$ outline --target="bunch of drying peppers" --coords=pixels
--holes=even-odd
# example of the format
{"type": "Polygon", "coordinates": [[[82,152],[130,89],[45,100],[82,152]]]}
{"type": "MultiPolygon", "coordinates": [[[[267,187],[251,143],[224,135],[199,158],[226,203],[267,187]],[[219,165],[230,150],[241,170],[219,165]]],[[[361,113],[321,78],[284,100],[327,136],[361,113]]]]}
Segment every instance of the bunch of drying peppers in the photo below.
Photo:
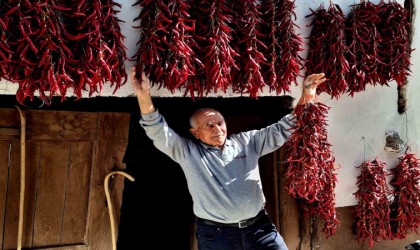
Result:
{"type": "Polygon", "coordinates": [[[233,1],[235,12],[234,23],[237,27],[234,28],[236,34],[232,44],[233,44],[235,51],[240,55],[242,60],[238,60],[238,68],[233,70],[232,80],[236,80],[232,84],[234,92],[248,93],[250,96],[255,98],[259,91],[261,91],[266,84],[262,74],[261,65],[267,60],[262,52],[261,42],[262,40],[258,35],[258,28],[262,22],[261,14],[254,3],[254,0],[246,0],[242,1],[233,1]]]}
{"type": "Polygon", "coordinates": [[[418,228],[420,224],[420,160],[413,154],[408,153],[401,157],[397,166],[392,169],[393,177],[391,184],[393,187],[393,200],[391,206],[391,225],[393,238],[394,237],[398,239],[404,239],[410,230],[418,234],[418,228]]]}
{"type": "Polygon", "coordinates": [[[234,50],[231,42],[233,38],[233,29],[230,25],[233,21],[233,8],[234,3],[231,3],[226,0],[218,0],[214,1],[208,0],[200,0],[195,4],[194,13],[196,17],[200,16],[200,20],[197,24],[199,27],[195,35],[199,48],[199,60],[203,62],[205,70],[200,72],[200,77],[205,94],[212,92],[216,92],[220,89],[225,92],[233,81],[231,72],[234,68],[239,69],[234,57],[238,56],[237,51],[234,50]]]}
{"type": "Polygon", "coordinates": [[[313,26],[309,38],[309,42],[308,57],[305,66],[308,75],[320,72],[324,72],[329,78],[327,81],[319,85],[317,89],[318,94],[322,92],[325,92],[338,99],[342,94],[346,92],[348,87],[346,77],[349,71],[349,64],[346,57],[348,53],[348,48],[346,42],[344,30],[345,26],[345,18],[343,12],[337,4],[331,4],[327,10],[321,6],[306,17],[313,17],[313,22],[308,26],[313,26]]]}
{"type": "Polygon", "coordinates": [[[392,194],[387,184],[386,178],[389,174],[386,168],[386,163],[376,159],[370,162],[368,161],[363,162],[359,167],[361,169],[361,173],[357,178],[357,183],[358,189],[354,194],[358,202],[354,208],[354,215],[355,213],[354,223],[357,236],[356,237],[359,243],[367,242],[369,247],[372,247],[375,241],[388,239],[391,237],[390,216],[390,202],[389,200],[392,194]]]}
{"type": "Polygon", "coordinates": [[[288,148],[291,149],[287,158],[289,165],[285,172],[286,188],[293,197],[302,201],[306,205],[304,213],[308,216],[318,216],[325,221],[323,230],[327,237],[332,236],[335,232],[339,222],[335,208],[335,195],[334,191],[337,180],[335,172],[335,158],[332,153],[331,146],[327,138],[327,124],[326,119],[329,107],[319,102],[297,105],[293,113],[296,119],[294,128],[288,143],[288,148]]]}
{"type": "Polygon", "coordinates": [[[300,37],[294,33],[294,1],[288,0],[271,0],[265,1],[245,0],[189,0],[185,1],[169,0],[139,0],[133,5],[139,5],[141,10],[136,20],[142,20],[138,28],[141,34],[138,50],[135,55],[137,62],[137,72],[140,76],[143,70],[153,84],[166,88],[173,92],[184,88],[186,93],[193,97],[200,97],[219,90],[226,92],[229,87],[236,93],[247,94],[251,97],[256,98],[265,86],[269,86],[270,91],[283,92],[290,92],[290,84],[295,83],[302,64],[298,54],[302,49],[302,42],[300,37]]]}
{"type": "Polygon", "coordinates": [[[121,6],[110,0],[78,1],[65,1],[43,0],[31,1],[7,0],[0,2],[0,25],[2,40],[0,44],[0,77],[20,85],[16,94],[18,102],[23,103],[28,96],[32,101],[35,92],[39,92],[40,99],[49,104],[52,97],[59,94],[64,100],[68,89],[73,88],[74,94],[80,99],[83,90],[89,90],[89,95],[101,91],[105,82],[109,82],[117,89],[126,82],[127,78],[125,71],[124,62],[127,58],[119,25],[120,20],[116,18],[117,11],[112,8],[121,6]]]}
{"type": "Polygon", "coordinates": [[[294,29],[298,26],[293,22],[296,18],[294,11],[295,7],[294,1],[284,0],[269,0],[261,2],[260,11],[262,18],[261,27],[258,33],[262,42],[262,51],[266,60],[260,64],[265,83],[269,86],[270,91],[275,91],[277,94],[289,92],[292,85],[297,85],[297,77],[302,66],[303,59],[299,56],[299,52],[303,50],[303,42],[301,36],[297,35],[294,29]]]}
{"type": "Polygon", "coordinates": [[[410,55],[412,51],[410,45],[409,30],[411,26],[407,10],[395,1],[390,1],[386,3],[382,0],[378,4],[374,4],[368,1],[362,1],[361,3],[354,5],[348,19],[347,25],[347,37],[349,49],[348,59],[350,67],[350,71],[347,75],[347,82],[349,86],[349,93],[352,95],[357,92],[364,91],[367,84],[373,84],[388,85],[388,81],[395,80],[398,85],[404,85],[410,70],[410,55]]]}
{"type": "Polygon", "coordinates": [[[393,1],[384,4],[382,0],[379,5],[382,11],[379,15],[382,21],[377,24],[378,30],[381,37],[381,42],[379,52],[379,59],[382,63],[378,65],[378,82],[383,85],[388,81],[393,80],[400,86],[405,84],[410,72],[411,72],[410,67],[411,63],[410,60],[412,50],[410,47],[410,36],[411,22],[409,18],[408,12],[403,6],[393,1]]]}
{"type": "Polygon", "coordinates": [[[416,232],[420,224],[420,160],[413,154],[404,154],[399,160],[398,165],[391,169],[391,174],[386,169],[386,164],[376,158],[373,162],[364,161],[360,167],[362,172],[357,179],[358,190],[354,194],[358,202],[354,209],[355,215],[355,219],[354,224],[357,231],[357,240],[362,243],[367,242],[370,248],[374,243],[380,239],[404,239],[410,231],[416,232]],[[388,187],[386,176],[393,174],[391,182],[392,189],[388,187]]]}
{"type": "Polygon", "coordinates": [[[376,85],[388,85],[389,81],[395,80],[398,86],[404,85],[410,73],[410,57],[411,53],[409,32],[411,28],[408,12],[403,6],[393,0],[386,3],[382,0],[377,4],[363,0],[358,4],[351,5],[351,11],[346,20],[338,4],[331,4],[327,10],[322,5],[308,16],[314,18],[309,26],[312,26],[308,46],[308,58],[304,61],[307,74],[325,72],[330,79],[321,84],[317,89],[318,94],[324,92],[337,99],[346,91],[352,96],[357,92],[365,91],[367,84],[376,85]]]}
{"type": "Polygon", "coordinates": [[[382,21],[379,15],[382,10],[379,6],[368,1],[364,1],[359,4],[355,5],[350,13],[347,26],[349,27],[348,33],[349,45],[349,58],[348,58],[351,68],[348,78],[349,91],[352,96],[356,92],[360,92],[365,90],[367,84],[376,84],[378,80],[378,72],[377,68],[380,61],[378,48],[381,46],[381,40],[380,35],[377,30],[376,24],[382,21]]]}

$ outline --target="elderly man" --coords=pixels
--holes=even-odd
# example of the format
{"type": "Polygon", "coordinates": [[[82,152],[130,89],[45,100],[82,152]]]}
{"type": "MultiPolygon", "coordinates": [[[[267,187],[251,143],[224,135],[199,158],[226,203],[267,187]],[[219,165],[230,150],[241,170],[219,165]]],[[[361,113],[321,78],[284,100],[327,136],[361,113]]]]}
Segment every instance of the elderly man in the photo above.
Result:
{"type": "MultiPolygon", "coordinates": [[[[150,82],[144,74],[139,81],[134,66],[131,73],[131,83],[138,100],[142,117],[140,123],[147,135],[153,142],[156,147],[180,165],[185,175],[193,202],[193,210],[196,217],[196,234],[199,249],[237,250],[242,249],[288,249],[264,208],[266,200],[263,191],[259,172],[258,159],[262,156],[280,148],[290,136],[294,120],[293,113],[285,116],[276,123],[262,129],[247,131],[232,135],[227,138],[227,129],[224,117],[219,111],[209,108],[200,109],[193,113],[190,119],[190,132],[197,140],[183,138],[170,128],[163,117],[154,106],[152,100],[150,92],[150,82]]],[[[325,80],[323,73],[308,76],[304,81],[302,95],[298,104],[302,104],[313,101],[316,96],[316,87],[325,80]]]]}

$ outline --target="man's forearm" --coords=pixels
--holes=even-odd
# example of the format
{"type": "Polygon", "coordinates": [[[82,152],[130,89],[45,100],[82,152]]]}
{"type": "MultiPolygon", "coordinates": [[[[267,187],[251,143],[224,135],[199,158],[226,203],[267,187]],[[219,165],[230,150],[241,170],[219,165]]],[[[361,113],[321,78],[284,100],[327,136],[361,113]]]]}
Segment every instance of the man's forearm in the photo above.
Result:
{"type": "Polygon", "coordinates": [[[155,110],[152,99],[150,95],[143,96],[139,95],[137,95],[137,97],[141,113],[142,114],[148,114],[154,112],[155,110]]]}

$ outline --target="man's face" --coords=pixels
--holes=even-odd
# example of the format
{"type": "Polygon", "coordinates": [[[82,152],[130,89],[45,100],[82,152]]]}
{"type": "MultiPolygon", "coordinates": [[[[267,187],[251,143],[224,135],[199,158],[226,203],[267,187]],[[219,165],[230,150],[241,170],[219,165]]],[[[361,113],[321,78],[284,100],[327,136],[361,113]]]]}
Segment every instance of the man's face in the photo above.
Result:
{"type": "Polygon", "coordinates": [[[225,121],[222,115],[218,112],[214,110],[208,109],[210,110],[205,110],[195,115],[195,126],[189,130],[196,138],[207,144],[221,148],[223,148],[224,143],[226,139],[227,134],[227,130],[225,121]]]}

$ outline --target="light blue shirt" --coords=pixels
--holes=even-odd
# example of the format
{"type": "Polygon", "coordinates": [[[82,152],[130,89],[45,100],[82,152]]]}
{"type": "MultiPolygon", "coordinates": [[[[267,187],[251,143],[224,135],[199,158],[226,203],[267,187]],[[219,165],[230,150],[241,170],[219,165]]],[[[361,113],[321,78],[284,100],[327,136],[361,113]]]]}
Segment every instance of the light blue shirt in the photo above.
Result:
{"type": "Polygon", "coordinates": [[[189,191],[193,201],[193,211],[197,217],[223,223],[235,223],[256,216],[264,206],[266,201],[263,193],[258,162],[259,157],[274,151],[283,145],[292,132],[291,128],[294,124],[294,118],[292,114],[287,115],[278,122],[259,130],[253,130],[232,135],[226,139],[223,150],[203,143],[199,141],[189,139],[180,136],[169,127],[164,118],[156,111],[142,116],[140,123],[147,135],[158,149],[167,155],[180,165],[186,177],[189,191]]]}

